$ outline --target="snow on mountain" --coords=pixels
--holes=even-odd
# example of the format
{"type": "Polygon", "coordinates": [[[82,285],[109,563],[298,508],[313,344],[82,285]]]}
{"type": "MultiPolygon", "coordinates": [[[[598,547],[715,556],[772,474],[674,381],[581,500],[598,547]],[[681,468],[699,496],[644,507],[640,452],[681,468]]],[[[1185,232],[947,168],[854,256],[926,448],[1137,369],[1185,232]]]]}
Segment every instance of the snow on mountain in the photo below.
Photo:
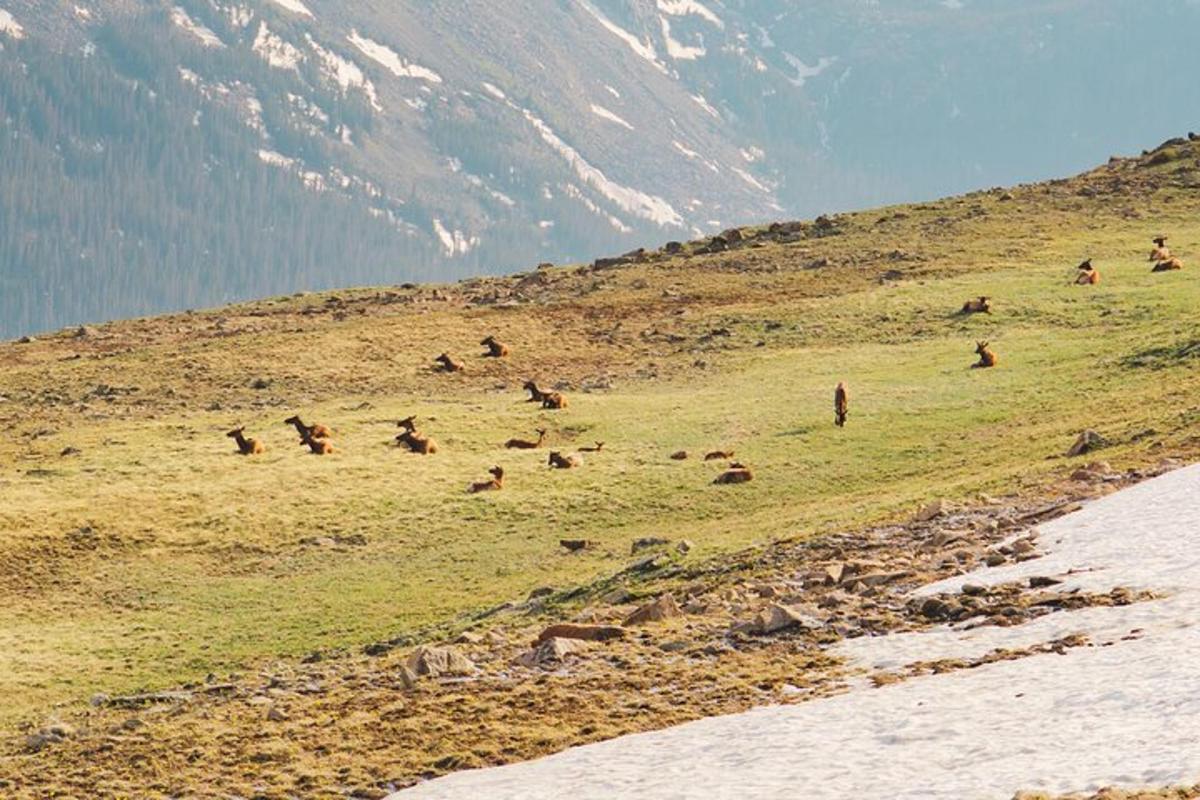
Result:
{"type": "Polygon", "coordinates": [[[839,696],[700,721],[657,732],[623,737],[522,764],[454,774],[394,795],[395,800],[421,798],[567,796],[581,800],[617,797],[792,797],[799,786],[813,800],[958,800],[965,797],[1009,797],[1022,788],[1055,794],[1118,787],[1192,785],[1200,776],[1200,590],[1194,578],[1200,568],[1200,465],[1181,469],[1104,498],[1039,528],[1044,557],[999,568],[988,568],[926,587],[916,595],[960,591],[964,584],[992,585],[1054,575],[1063,594],[1079,590],[1103,593],[1118,587],[1153,590],[1160,599],[1047,614],[1017,627],[952,625],[931,631],[845,640],[840,651],[868,669],[897,669],[916,662],[974,658],[1002,649],[1020,649],[1081,633],[1092,646],[992,663],[972,669],[933,674],[874,689],[865,681],[839,696]]]}
{"type": "Polygon", "coordinates": [[[0,33],[4,33],[13,38],[19,39],[24,37],[24,29],[16,20],[11,13],[4,9],[0,9],[0,33]]]}

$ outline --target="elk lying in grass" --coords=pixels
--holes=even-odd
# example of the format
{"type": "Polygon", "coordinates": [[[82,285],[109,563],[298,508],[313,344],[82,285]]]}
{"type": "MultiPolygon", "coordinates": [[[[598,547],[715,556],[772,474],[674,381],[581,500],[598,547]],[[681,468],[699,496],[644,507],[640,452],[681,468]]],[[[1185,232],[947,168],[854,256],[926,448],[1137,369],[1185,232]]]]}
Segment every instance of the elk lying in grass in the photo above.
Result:
{"type": "Polygon", "coordinates": [[[1172,256],[1155,264],[1151,272],[1161,272],[1179,270],[1183,269],[1183,261],[1177,257],[1172,256]]]}
{"type": "Polygon", "coordinates": [[[734,457],[734,450],[717,450],[706,453],[703,461],[728,460],[734,457]]]}
{"type": "Polygon", "coordinates": [[[301,437],[301,444],[308,445],[313,455],[329,455],[334,453],[334,447],[332,443],[323,439],[318,439],[304,432],[301,437]]]}
{"type": "Polygon", "coordinates": [[[835,409],[835,424],[839,427],[844,427],[848,416],[848,391],[844,382],[839,382],[835,389],[834,407],[835,409]]]}
{"type": "Polygon", "coordinates": [[[978,298],[966,301],[963,305],[960,312],[961,314],[990,313],[990,298],[985,296],[979,296],[978,298]]]}
{"type": "Polygon", "coordinates": [[[523,384],[523,389],[529,392],[530,396],[526,402],[532,402],[543,403],[547,393],[543,392],[539,389],[534,381],[528,380],[523,384]]]}
{"type": "Polygon", "coordinates": [[[438,446],[436,441],[419,433],[415,427],[415,415],[398,421],[397,425],[405,430],[395,438],[398,445],[408,447],[410,451],[425,455],[438,453],[438,446]]]}
{"type": "Polygon", "coordinates": [[[582,465],[582,459],[576,455],[571,455],[563,456],[560,452],[554,451],[549,454],[548,463],[551,468],[562,469],[569,469],[576,468],[582,465]]]}
{"type": "Polygon", "coordinates": [[[479,343],[488,348],[488,352],[484,357],[501,358],[507,357],[510,353],[510,347],[499,342],[493,336],[489,335],[479,343]]]}
{"type": "Polygon", "coordinates": [[[717,485],[724,485],[745,483],[753,480],[753,473],[749,468],[742,464],[737,462],[733,462],[729,466],[727,470],[714,479],[713,483],[717,485]]]}
{"type": "Polygon", "coordinates": [[[1166,244],[1166,236],[1160,236],[1153,239],[1155,246],[1149,254],[1148,261],[1155,262],[1165,261],[1171,258],[1172,254],[1166,244]]]}
{"type": "Polygon", "coordinates": [[[265,447],[259,440],[252,438],[248,438],[244,436],[244,427],[239,427],[227,433],[227,436],[235,439],[241,455],[257,455],[265,452],[265,447]]]}
{"type": "Polygon", "coordinates": [[[515,449],[528,450],[541,448],[547,433],[546,429],[536,429],[538,436],[536,441],[527,440],[516,438],[512,438],[505,443],[505,448],[510,449],[515,449]]]}
{"type": "Polygon", "coordinates": [[[977,342],[977,346],[975,352],[979,355],[980,360],[972,366],[975,368],[990,368],[996,366],[998,358],[994,352],[990,350],[988,342],[977,342]]]}
{"type": "Polygon", "coordinates": [[[435,363],[439,365],[441,370],[445,372],[462,372],[465,368],[465,364],[454,359],[447,353],[443,353],[435,359],[435,363]]]}
{"type": "Polygon", "coordinates": [[[1100,275],[1099,271],[1089,264],[1087,267],[1081,266],[1078,274],[1074,282],[1077,285],[1096,285],[1100,283],[1100,275]]]}
{"type": "Polygon", "coordinates": [[[504,471],[500,466],[495,466],[488,471],[494,477],[488,481],[469,483],[467,489],[468,493],[476,493],[500,490],[503,486],[504,471]]]}
{"type": "Polygon", "coordinates": [[[302,439],[307,436],[316,439],[326,439],[332,437],[332,431],[324,425],[316,424],[310,426],[303,423],[298,415],[294,415],[283,422],[286,424],[291,424],[296,428],[302,439]]]}
{"type": "Polygon", "coordinates": [[[568,401],[564,394],[557,392],[550,392],[544,394],[542,398],[542,407],[546,409],[555,410],[565,409],[568,405],[568,401]]]}

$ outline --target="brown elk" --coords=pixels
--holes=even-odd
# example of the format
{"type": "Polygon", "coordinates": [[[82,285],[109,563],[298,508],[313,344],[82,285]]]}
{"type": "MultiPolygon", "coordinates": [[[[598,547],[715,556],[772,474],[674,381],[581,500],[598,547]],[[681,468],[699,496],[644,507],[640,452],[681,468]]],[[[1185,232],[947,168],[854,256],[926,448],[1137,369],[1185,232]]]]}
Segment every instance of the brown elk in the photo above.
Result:
{"type": "Polygon", "coordinates": [[[252,438],[248,438],[244,436],[244,427],[239,427],[227,433],[227,436],[235,439],[241,455],[257,455],[265,452],[265,447],[259,440],[252,438]]]}
{"type": "Polygon", "coordinates": [[[510,353],[510,347],[499,342],[493,336],[490,335],[480,342],[480,344],[487,347],[489,352],[484,357],[502,358],[507,357],[510,353]]]}
{"type": "Polygon", "coordinates": [[[465,370],[465,365],[461,362],[455,360],[447,353],[443,353],[434,360],[444,372],[459,372],[465,370]]]}
{"type": "Polygon", "coordinates": [[[321,456],[333,454],[335,452],[333,444],[327,440],[315,438],[307,433],[302,433],[301,444],[307,445],[310,449],[312,454],[321,456]]]}
{"type": "Polygon", "coordinates": [[[714,479],[713,483],[717,485],[724,485],[745,483],[753,480],[753,472],[746,466],[737,462],[730,464],[728,469],[714,479]]]}
{"type": "Polygon", "coordinates": [[[1155,246],[1149,254],[1148,261],[1155,262],[1165,261],[1171,258],[1171,253],[1169,249],[1166,245],[1166,236],[1160,236],[1153,239],[1155,246]]]}
{"type": "Polygon", "coordinates": [[[488,471],[494,477],[488,481],[469,483],[467,489],[468,493],[476,493],[499,490],[503,487],[504,470],[500,466],[495,466],[488,471]]]}
{"type": "Polygon", "coordinates": [[[1151,272],[1161,272],[1179,270],[1183,269],[1183,261],[1177,257],[1172,256],[1155,264],[1151,272]]]}
{"type": "Polygon", "coordinates": [[[963,305],[960,312],[962,314],[985,313],[990,313],[991,308],[990,303],[990,298],[986,296],[979,296],[978,298],[966,301],[963,305]]]}
{"type": "Polygon", "coordinates": [[[539,389],[534,381],[528,380],[523,384],[523,389],[529,392],[530,396],[526,402],[533,402],[542,403],[547,395],[539,389]]]}
{"type": "Polygon", "coordinates": [[[548,463],[551,468],[562,469],[570,469],[578,467],[582,465],[582,459],[575,455],[562,456],[559,452],[555,451],[549,454],[548,463]]]}
{"type": "Polygon", "coordinates": [[[844,382],[839,382],[835,389],[834,407],[835,409],[835,424],[839,427],[844,427],[848,416],[848,391],[844,382]]]}
{"type": "Polygon", "coordinates": [[[328,427],[319,424],[307,425],[303,423],[298,415],[294,415],[284,421],[284,424],[291,424],[296,428],[302,439],[306,436],[316,439],[322,439],[331,438],[332,432],[328,427]]]}
{"type": "Polygon", "coordinates": [[[1101,279],[1099,271],[1090,265],[1085,268],[1081,267],[1079,273],[1074,282],[1077,285],[1098,285],[1101,279]]]}
{"type": "Polygon", "coordinates": [[[977,342],[976,352],[980,358],[979,362],[973,365],[974,368],[988,368],[996,366],[998,358],[994,352],[989,349],[989,342],[977,342]]]}
{"type": "Polygon", "coordinates": [[[396,436],[395,439],[398,445],[408,447],[410,451],[426,455],[437,453],[439,448],[436,441],[419,433],[415,425],[415,415],[397,421],[398,426],[404,429],[404,432],[396,436]]]}
{"type": "Polygon", "coordinates": [[[506,449],[517,449],[528,450],[541,448],[547,433],[546,429],[536,429],[538,436],[537,441],[532,441],[516,438],[512,438],[505,443],[506,449]]]}
{"type": "Polygon", "coordinates": [[[557,410],[565,409],[568,405],[568,400],[564,394],[553,392],[544,393],[542,399],[542,405],[544,409],[557,410]]]}
{"type": "Polygon", "coordinates": [[[703,461],[724,460],[728,460],[734,457],[734,450],[717,450],[706,453],[703,461]]]}

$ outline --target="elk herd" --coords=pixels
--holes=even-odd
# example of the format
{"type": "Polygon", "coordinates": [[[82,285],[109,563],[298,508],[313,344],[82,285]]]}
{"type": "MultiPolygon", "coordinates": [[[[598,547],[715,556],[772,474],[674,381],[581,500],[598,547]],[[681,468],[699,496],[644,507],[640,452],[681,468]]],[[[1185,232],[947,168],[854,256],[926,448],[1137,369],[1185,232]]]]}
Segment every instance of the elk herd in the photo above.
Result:
{"type": "MultiPolygon", "coordinates": [[[[284,424],[293,426],[299,435],[299,444],[308,447],[314,455],[329,455],[335,452],[330,428],[320,424],[306,425],[298,415],[285,419],[284,424]]],[[[431,455],[440,452],[437,442],[417,429],[415,415],[396,422],[401,431],[395,438],[396,445],[416,454],[431,455]]],[[[734,459],[733,450],[713,450],[705,454],[704,461],[727,461],[729,466],[712,481],[717,485],[738,484],[753,480],[753,470],[734,459]]],[[[521,387],[529,394],[526,403],[538,403],[544,410],[562,410],[568,408],[568,399],[559,391],[544,391],[531,379],[521,387]]],[[[1154,246],[1149,255],[1155,273],[1183,269],[1183,262],[1168,249],[1166,235],[1153,238],[1154,246]]],[[[583,466],[582,452],[600,453],[605,443],[597,441],[593,446],[578,447],[578,453],[565,455],[559,451],[549,452],[547,463],[550,469],[574,469],[583,466]]],[[[246,436],[244,426],[228,431],[227,436],[235,440],[239,454],[247,456],[260,455],[266,451],[262,441],[246,436]]],[[[845,428],[849,414],[849,391],[845,382],[839,382],[834,391],[834,425],[845,428]]],[[[488,470],[491,479],[468,483],[467,490],[471,494],[501,490],[504,485],[504,469],[498,465],[488,470]]],[[[538,450],[546,444],[547,428],[536,428],[537,439],[510,438],[502,445],[509,450],[538,450]]],[[[1077,268],[1074,285],[1098,285],[1101,276],[1088,257],[1077,268]]],[[[977,341],[975,351],[979,358],[971,368],[991,368],[997,365],[998,357],[987,341],[977,341]]],[[[486,358],[507,358],[513,351],[490,334],[479,343],[487,350],[481,355],[486,358]]],[[[959,314],[990,314],[992,310],[991,298],[986,295],[964,301],[959,314]]],[[[446,373],[464,373],[466,365],[445,352],[434,359],[434,369],[446,373]]],[[[688,451],[678,451],[669,457],[674,460],[688,459],[688,451]]]]}

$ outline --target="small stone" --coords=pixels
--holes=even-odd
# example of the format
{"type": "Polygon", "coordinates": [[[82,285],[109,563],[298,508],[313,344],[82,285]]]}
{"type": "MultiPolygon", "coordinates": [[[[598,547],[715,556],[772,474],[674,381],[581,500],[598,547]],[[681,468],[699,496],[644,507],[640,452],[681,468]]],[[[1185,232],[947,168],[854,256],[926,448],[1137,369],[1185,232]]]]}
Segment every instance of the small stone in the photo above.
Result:
{"type": "Polygon", "coordinates": [[[683,556],[694,549],[694,544],[689,540],[685,539],[678,542],[675,547],[676,552],[683,556]]]}
{"type": "Polygon", "coordinates": [[[1006,563],[1006,558],[1002,555],[998,553],[993,553],[986,556],[985,563],[989,567],[997,567],[1006,563]]]}
{"type": "Polygon", "coordinates": [[[922,507],[915,516],[915,520],[919,522],[927,522],[950,513],[953,509],[951,504],[943,498],[939,499],[922,507]]]}
{"type": "Polygon", "coordinates": [[[456,676],[472,674],[475,670],[475,665],[467,658],[453,648],[445,647],[423,646],[414,651],[409,657],[406,666],[418,676],[438,677],[443,675],[456,676]]]}
{"type": "Polygon", "coordinates": [[[953,608],[950,603],[940,598],[934,597],[929,597],[920,605],[920,614],[927,619],[936,621],[948,619],[951,615],[953,608]]]}
{"type": "Polygon", "coordinates": [[[397,676],[402,686],[407,690],[412,690],[416,687],[418,680],[418,675],[411,669],[407,666],[401,665],[398,671],[397,676]]]}
{"type": "Polygon", "coordinates": [[[975,584],[964,584],[961,588],[962,594],[974,597],[982,595],[986,593],[986,588],[983,586],[975,584]]]}
{"type": "Polygon", "coordinates": [[[559,541],[560,546],[571,552],[577,552],[589,548],[591,545],[591,541],[584,539],[564,539],[559,541]]]}
{"type": "Polygon", "coordinates": [[[567,623],[550,625],[540,633],[535,642],[537,644],[556,638],[589,641],[606,641],[623,638],[628,634],[626,630],[620,627],[607,625],[591,625],[567,623]]]}
{"type": "Polygon", "coordinates": [[[285,713],[276,706],[272,706],[268,711],[266,716],[269,721],[277,723],[287,721],[288,717],[285,713]]]}
{"type": "Polygon", "coordinates": [[[645,623],[662,621],[681,616],[682,612],[671,594],[665,594],[654,601],[641,606],[623,622],[624,626],[640,625],[645,623]]]}
{"type": "Polygon", "coordinates": [[[841,583],[846,574],[847,566],[843,563],[835,563],[824,568],[823,573],[823,580],[826,585],[837,585],[841,583]]]}
{"type": "Polygon", "coordinates": [[[561,663],[568,655],[577,654],[585,650],[587,646],[579,640],[553,637],[538,644],[535,648],[521,656],[517,661],[522,666],[531,667],[554,663],[561,663]]]}
{"type": "Polygon", "coordinates": [[[788,606],[778,604],[774,604],[758,614],[754,620],[758,633],[769,634],[793,627],[799,627],[812,630],[822,627],[819,621],[788,606]]]}
{"type": "Polygon", "coordinates": [[[1056,579],[1046,576],[1033,576],[1029,578],[1029,587],[1033,589],[1041,588],[1045,588],[1061,584],[1061,580],[1056,579]]]}
{"type": "Polygon", "coordinates": [[[685,460],[689,458],[689,453],[685,450],[681,450],[673,453],[670,455],[670,459],[680,461],[685,460]]]}
{"type": "Polygon", "coordinates": [[[619,586],[606,593],[599,598],[600,602],[609,605],[622,605],[629,602],[632,598],[631,593],[624,587],[619,586]]]}
{"type": "Polygon", "coordinates": [[[1081,433],[1067,452],[1067,457],[1076,457],[1107,446],[1108,442],[1105,438],[1095,431],[1089,429],[1081,433]]]}

